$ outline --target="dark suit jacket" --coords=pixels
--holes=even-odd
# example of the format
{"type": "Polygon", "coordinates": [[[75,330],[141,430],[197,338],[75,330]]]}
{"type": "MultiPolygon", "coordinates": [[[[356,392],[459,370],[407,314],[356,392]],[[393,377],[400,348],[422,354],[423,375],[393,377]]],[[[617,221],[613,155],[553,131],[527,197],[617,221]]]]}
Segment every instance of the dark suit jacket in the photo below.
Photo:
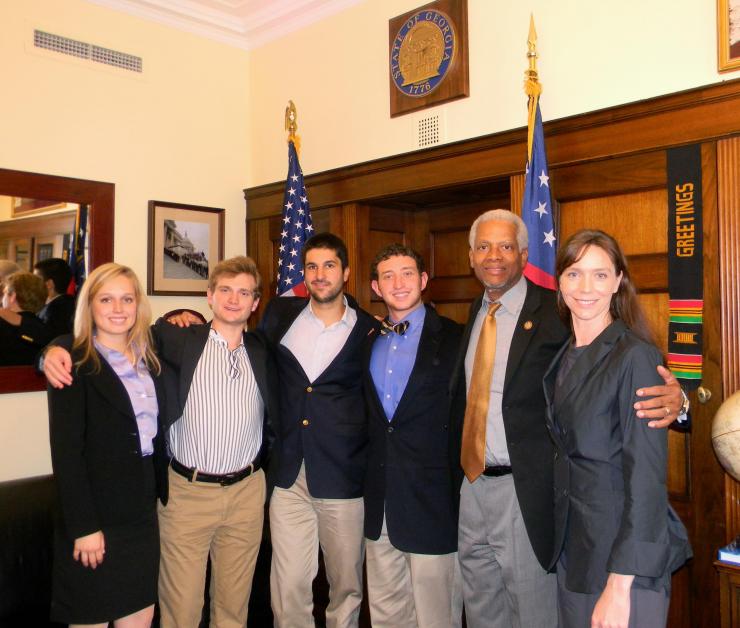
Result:
{"type": "Polygon", "coordinates": [[[366,353],[364,385],[368,411],[370,444],[365,489],[365,536],[376,541],[380,535],[384,513],[389,537],[394,547],[405,552],[429,554],[444,554],[457,551],[457,514],[459,488],[452,470],[459,467],[459,449],[450,456],[448,449],[451,414],[456,400],[458,413],[464,401],[464,387],[454,387],[457,400],[452,396],[450,382],[462,335],[462,326],[449,319],[440,317],[432,307],[426,305],[426,314],[413,369],[399,404],[390,423],[387,418],[369,369],[370,349],[366,353]]]}
{"type": "Polygon", "coordinates": [[[19,365],[33,365],[39,353],[53,337],[49,333],[48,329],[40,319],[30,311],[20,311],[21,321],[17,327],[0,318],[0,366],[19,365]]]}
{"type": "MultiPolygon", "coordinates": [[[[181,417],[187,400],[196,366],[205,347],[210,330],[210,324],[180,328],[160,318],[155,324],[152,331],[160,360],[169,367],[164,379],[167,392],[167,410],[163,418],[165,430],[181,417]]],[[[265,408],[263,419],[263,435],[262,446],[257,461],[262,465],[266,465],[269,447],[273,439],[272,420],[277,406],[275,372],[274,363],[269,353],[264,336],[257,332],[244,332],[243,340],[265,408]]],[[[165,475],[164,490],[160,500],[166,505],[168,497],[166,476],[168,460],[165,460],[165,467],[158,470],[165,475]]]]}
{"type": "MultiPolygon", "coordinates": [[[[516,493],[530,542],[539,561],[546,568],[550,565],[553,541],[553,445],[547,431],[545,421],[546,409],[541,387],[542,376],[569,334],[556,312],[554,292],[540,288],[527,280],[527,294],[512,340],[507,363],[502,404],[504,424],[516,493]]],[[[469,342],[471,329],[482,300],[482,295],[471,306],[470,315],[464,334],[453,380],[455,385],[464,380],[464,361],[469,342]]],[[[458,415],[456,428],[450,436],[459,439],[463,415],[458,415]]],[[[459,470],[459,481],[462,482],[462,470],[459,470]]]]}
{"type": "Polygon", "coordinates": [[[271,464],[271,474],[276,485],[286,489],[293,485],[304,459],[308,489],[312,497],[344,499],[361,497],[366,466],[368,430],[362,387],[362,365],[363,347],[376,332],[380,323],[360,308],[351,296],[347,295],[348,305],[357,311],[357,321],[344,346],[325,370],[311,383],[293,354],[279,342],[308,303],[308,299],[297,297],[272,298],[260,322],[260,328],[270,341],[277,361],[281,393],[275,452],[271,464]]]}
{"type": "Polygon", "coordinates": [[[72,332],[76,301],[74,296],[64,294],[58,296],[42,308],[37,315],[43,321],[47,327],[51,338],[72,332]]]}
{"type": "MultiPolygon", "coordinates": [[[[142,458],[138,427],[128,393],[119,378],[103,357],[99,355],[101,371],[93,374],[89,363],[75,369],[73,384],[62,389],[48,388],[52,464],[60,498],[62,515],[68,537],[74,539],[111,526],[139,521],[148,512],[153,512],[156,504],[154,469],[151,458],[142,458]]],[[[154,442],[155,456],[164,456],[163,430],[160,421],[159,430],[154,442]]],[[[160,378],[153,376],[160,412],[166,406],[160,378]]],[[[59,345],[71,347],[71,335],[60,339],[59,345]]]]}
{"type": "Polygon", "coordinates": [[[554,565],[563,549],[567,566],[566,588],[573,592],[598,593],[604,588],[609,572],[636,575],[635,586],[657,590],[670,585],[670,574],[691,555],[685,531],[674,513],[670,513],[666,489],[667,431],[648,428],[646,421],[637,419],[633,407],[637,387],[663,384],[655,366],[663,361],[657,347],[640,340],[618,319],[605,329],[579,357],[565,377],[555,406],[554,400],[557,371],[568,344],[560,351],[545,375],[544,385],[548,406],[548,428],[556,445],[554,490],[555,500],[555,542],[550,564],[554,565]]]}

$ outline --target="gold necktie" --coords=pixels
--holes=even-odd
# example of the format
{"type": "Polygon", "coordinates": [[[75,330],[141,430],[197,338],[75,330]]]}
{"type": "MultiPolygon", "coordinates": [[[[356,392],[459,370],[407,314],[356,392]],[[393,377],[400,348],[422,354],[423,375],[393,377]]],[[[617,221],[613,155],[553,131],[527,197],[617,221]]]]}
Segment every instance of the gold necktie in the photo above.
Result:
{"type": "Polygon", "coordinates": [[[465,413],[462,439],[461,464],[466,476],[471,483],[482,473],[485,467],[486,428],[492,375],[496,348],[496,323],[495,314],[501,305],[500,303],[492,303],[482,325],[476,349],[465,413]]]}

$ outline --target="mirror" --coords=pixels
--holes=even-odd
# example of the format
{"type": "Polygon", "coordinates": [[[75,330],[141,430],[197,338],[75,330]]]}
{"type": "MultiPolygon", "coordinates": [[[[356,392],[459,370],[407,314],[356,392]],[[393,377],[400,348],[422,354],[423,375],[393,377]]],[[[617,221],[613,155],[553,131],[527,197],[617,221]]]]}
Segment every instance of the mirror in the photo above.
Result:
{"type": "MultiPolygon", "coordinates": [[[[89,262],[88,270],[113,259],[114,206],[115,196],[115,184],[3,169],[0,169],[0,195],[5,196],[85,205],[89,207],[89,226],[88,230],[89,262]]],[[[26,392],[45,389],[45,379],[37,374],[33,367],[22,366],[18,367],[0,367],[0,393],[26,392]]]]}

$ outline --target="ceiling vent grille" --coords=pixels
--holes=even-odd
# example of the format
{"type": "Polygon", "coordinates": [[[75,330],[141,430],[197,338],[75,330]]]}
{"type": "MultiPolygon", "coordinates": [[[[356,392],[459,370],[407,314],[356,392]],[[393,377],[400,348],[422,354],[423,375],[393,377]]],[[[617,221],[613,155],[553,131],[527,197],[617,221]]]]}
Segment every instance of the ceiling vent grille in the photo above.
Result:
{"type": "Polygon", "coordinates": [[[143,63],[141,57],[105,48],[84,42],[38,30],[34,30],[34,46],[41,48],[123,69],[140,73],[143,71],[143,63]]]}

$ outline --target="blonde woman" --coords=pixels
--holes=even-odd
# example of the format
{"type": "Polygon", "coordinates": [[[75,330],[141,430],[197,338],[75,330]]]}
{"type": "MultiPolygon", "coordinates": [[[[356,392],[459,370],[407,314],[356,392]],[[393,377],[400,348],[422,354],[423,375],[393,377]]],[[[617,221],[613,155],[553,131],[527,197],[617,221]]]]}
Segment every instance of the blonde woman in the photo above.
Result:
{"type": "Polygon", "coordinates": [[[151,346],[149,306],[136,275],[127,267],[110,262],[95,269],[86,280],[79,295],[75,314],[74,337],[67,337],[66,346],[71,349],[74,364],[72,385],[61,389],[48,387],[52,462],[61,504],[61,517],[56,529],[51,618],[74,626],[87,625],[107,626],[110,620],[119,628],[149,627],[152,621],[158,573],[159,543],[156,510],[157,485],[153,459],[164,453],[158,417],[162,403],[159,383],[162,368],[151,346]]]}

